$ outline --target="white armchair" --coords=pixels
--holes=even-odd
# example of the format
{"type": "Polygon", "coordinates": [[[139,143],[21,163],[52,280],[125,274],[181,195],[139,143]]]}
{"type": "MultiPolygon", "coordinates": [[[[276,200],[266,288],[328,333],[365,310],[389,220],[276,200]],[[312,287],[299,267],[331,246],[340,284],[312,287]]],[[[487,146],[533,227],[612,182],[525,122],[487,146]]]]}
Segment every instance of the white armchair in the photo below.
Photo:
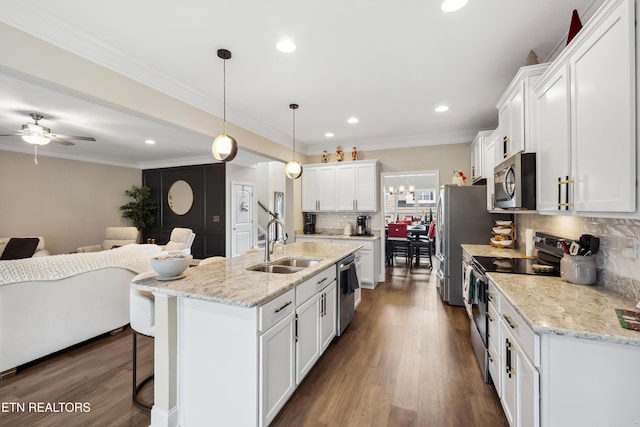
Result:
{"type": "Polygon", "coordinates": [[[103,243],[99,244],[81,247],[77,249],[77,253],[90,252],[96,252],[111,249],[114,247],[124,246],[128,244],[133,244],[138,243],[138,229],[135,227],[108,227],[105,231],[103,243]]]}
{"type": "Polygon", "coordinates": [[[191,247],[195,238],[195,233],[191,229],[187,228],[174,228],[171,233],[170,240],[166,245],[160,248],[164,251],[170,252],[179,251],[183,251],[187,254],[191,254],[191,247]]]}

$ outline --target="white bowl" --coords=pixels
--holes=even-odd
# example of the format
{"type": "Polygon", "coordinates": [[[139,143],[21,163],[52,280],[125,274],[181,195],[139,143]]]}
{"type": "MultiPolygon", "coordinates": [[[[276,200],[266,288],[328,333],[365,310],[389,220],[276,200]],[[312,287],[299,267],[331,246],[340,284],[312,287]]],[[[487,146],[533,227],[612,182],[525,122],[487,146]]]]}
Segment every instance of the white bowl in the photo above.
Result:
{"type": "Polygon", "coordinates": [[[492,229],[494,233],[499,234],[507,235],[511,233],[512,229],[510,228],[502,228],[496,227],[492,229]]]}
{"type": "Polygon", "coordinates": [[[511,245],[512,241],[513,240],[496,240],[492,238],[491,241],[493,244],[501,246],[507,246],[511,245]]]}
{"type": "Polygon", "coordinates": [[[508,226],[512,225],[513,221],[503,220],[496,220],[495,223],[496,225],[501,226],[508,226]]]}
{"type": "Polygon", "coordinates": [[[192,255],[158,255],[150,258],[150,267],[162,277],[176,277],[182,274],[189,266],[193,258],[192,255]]]}

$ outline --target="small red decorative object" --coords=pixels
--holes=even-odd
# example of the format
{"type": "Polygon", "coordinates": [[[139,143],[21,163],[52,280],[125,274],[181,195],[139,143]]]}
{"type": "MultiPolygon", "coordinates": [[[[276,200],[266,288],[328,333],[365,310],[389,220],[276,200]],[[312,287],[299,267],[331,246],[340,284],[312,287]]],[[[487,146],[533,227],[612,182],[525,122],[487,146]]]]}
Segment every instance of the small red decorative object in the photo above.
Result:
{"type": "Polygon", "coordinates": [[[572,15],[571,24],[570,22],[570,27],[566,44],[568,45],[577,34],[582,28],[582,24],[580,18],[579,18],[577,10],[574,9],[572,15]]]}

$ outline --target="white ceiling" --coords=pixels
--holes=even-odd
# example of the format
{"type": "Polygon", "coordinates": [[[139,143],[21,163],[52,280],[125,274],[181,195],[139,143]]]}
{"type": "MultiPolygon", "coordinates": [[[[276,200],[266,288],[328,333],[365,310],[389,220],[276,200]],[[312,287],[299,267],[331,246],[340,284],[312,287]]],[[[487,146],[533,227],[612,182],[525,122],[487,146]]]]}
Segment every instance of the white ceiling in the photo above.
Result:
{"type": "MultiPolygon", "coordinates": [[[[529,50],[535,50],[541,62],[557,54],[564,44],[573,9],[577,9],[584,23],[604,0],[470,0],[466,8],[454,13],[442,14],[439,0],[369,1],[364,0],[307,2],[289,0],[205,1],[160,2],[148,0],[95,2],[67,0],[0,0],[1,21],[216,115],[222,116],[222,60],[215,55],[218,48],[228,48],[234,56],[227,63],[227,120],[290,148],[292,139],[292,118],[289,103],[299,103],[296,115],[296,147],[309,155],[334,150],[337,145],[365,150],[435,144],[469,142],[477,131],[497,127],[496,103],[520,66],[525,65],[529,50]],[[274,44],[285,36],[294,41],[298,49],[289,55],[277,51],[274,44]],[[449,112],[437,114],[433,108],[447,103],[449,112]],[[351,115],[361,119],[356,125],[346,123],[351,115]],[[330,140],[323,135],[330,131],[336,135],[330,140]]],[[[97,137],[97,142],[78,142],[73,148],[50,144],[40,149],[41,154],[141,167],[210,161],[210,137],[106,106],[13,76],[0,74],[0,133],[9,133],[29,121],[28,112],[38,111],[51,118],[40,123],[56,133],[97,137]],[[154,147],[140,143],[148,137],[159,141],[154,147]]],[[[29,152],[33,149],[17,137],[0,138],[0,149],[29,152]]],[[[262,159],[243,152],[242,164],[262,159]]]]}

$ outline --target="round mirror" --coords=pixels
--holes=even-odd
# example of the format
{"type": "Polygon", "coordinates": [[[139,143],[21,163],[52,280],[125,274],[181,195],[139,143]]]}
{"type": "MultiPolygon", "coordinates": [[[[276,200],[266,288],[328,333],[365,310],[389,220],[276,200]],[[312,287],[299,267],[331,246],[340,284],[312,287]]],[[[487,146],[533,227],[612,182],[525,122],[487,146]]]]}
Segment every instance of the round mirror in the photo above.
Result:
{"type": "Polygon", "coordinates": [[[190,185],[185,180],[178,180],[173,183],[169,189],[168,194],[168,204],[172,212],[178,215],[185,215],[191,208],[194,200],[193,191],[190,185]]]}

